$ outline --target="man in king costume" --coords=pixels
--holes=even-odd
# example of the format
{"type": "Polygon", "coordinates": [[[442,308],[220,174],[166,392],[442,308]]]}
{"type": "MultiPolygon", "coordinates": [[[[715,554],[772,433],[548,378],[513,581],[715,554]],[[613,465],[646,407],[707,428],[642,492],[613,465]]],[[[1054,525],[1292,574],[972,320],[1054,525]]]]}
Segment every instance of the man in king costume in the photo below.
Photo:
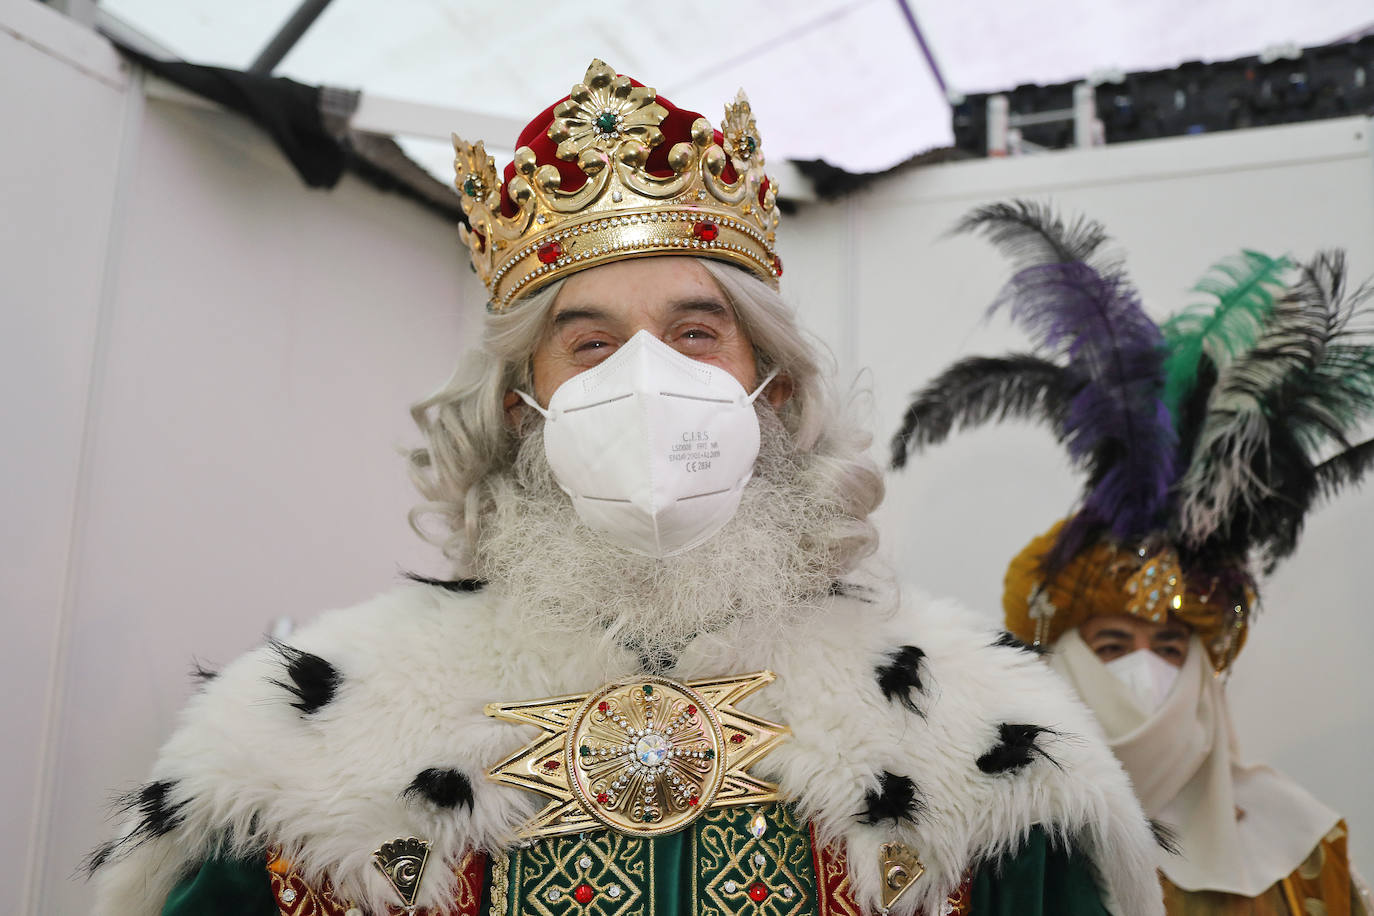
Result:
{"type": "Polygon", "coordinates": [[[1255,565],[1267,573],[1296,547],[1304,516],[1314,503],[1359,480],[1374,461],[1374,441],[1352,443],[1374,411],[1374,318],[1369,287],[1348,291],[1342,254],[1327,252],[1302,265],[1249,250],[1216,265],[1195,289],[1203,301],[1158,325],[1149,318],[1118,260],[1100,250],[1107,236],[1096,222],[1065,222],[1034,203],[1015,202],[979,208],[960,228],[985,233],[1015,259],[1017,270],[996,304],[1036,337],[1039,353],[965,358],[917,392],[894,443],[894,464],[903,465],[910,452],[941,442],[953,428],[1014,416],[1047,424],[1089,478],[1076,512],[1033,540],[1008,566],[1003,602],[1008,632],[1041,651],[1098,716],[1148,815],[1170,828],[1176,849],[1159,851],[1159,869],[1169,916],[1363,916],[1369,898],[1348,863],[1345,822],[1336,813],[1280,772],[1242,761],[1229,713],[1224,678],[1246,642],[1257,598],[1255,565]]]}
{"type": "Polygon", "coordinates": [[[101,914],[430,914],[580,916],[635,914],[1109,914],[1155,916],[1163,912],[1153,871],[1155,838],[1090,714],[1034,656],[946,604],[914,602],[864,566],[876,543],[869,517],[883,495],[880,477],[778,293],[776,186],[766,177],[758,132],[743,94],[727,108],[721,131],[597,60],[568,95],[529,123],[501,180],[482,146],[455,139],[457,182],[469,224],[462,235],[491,298],[482,341],[443,389],[413,409],[427,443],[410,457],[423,502],[414,515],[466,579],[414,581],[363,605],[325,614],[286,643],[272,642],[228,665],[193,697],[119,834],[93,856],[101,914]]]}

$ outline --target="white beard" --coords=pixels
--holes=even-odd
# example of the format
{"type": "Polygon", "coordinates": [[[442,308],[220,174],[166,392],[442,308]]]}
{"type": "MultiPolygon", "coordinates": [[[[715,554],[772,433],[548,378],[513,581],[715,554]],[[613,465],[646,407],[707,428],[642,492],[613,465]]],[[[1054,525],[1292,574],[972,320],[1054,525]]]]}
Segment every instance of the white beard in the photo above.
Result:
{"type": "Polygon", "coordinates": [[[790,435],[770,406],[759,404],[760,453],[736,514],[715,536],[692,550],[667,558],[646,557],[613,544],[580,522],[569,498],[556,483],[544,454],[543,425],[536,422],[524,433],[514,467],[492,479],[474,554],[474,571],[506,595],[527,628],[549,631],[601,633],[603,640],[636,650],[649,668],[666,668],[691,639],[745,617],[762,632],[781,631],[826,595],[840,574],[834,547],[856,524],[823,489],[822,476],[811,471],[805,455],[796,454],[790,435]]]}

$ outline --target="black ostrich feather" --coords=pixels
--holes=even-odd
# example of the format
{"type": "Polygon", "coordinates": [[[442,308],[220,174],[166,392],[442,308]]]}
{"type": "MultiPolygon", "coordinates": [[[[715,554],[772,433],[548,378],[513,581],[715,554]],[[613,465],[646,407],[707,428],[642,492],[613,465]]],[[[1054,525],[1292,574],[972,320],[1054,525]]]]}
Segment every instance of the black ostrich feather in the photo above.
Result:
{"type": "Polygon", "coordinates": [[[1336,446],[1349,446],[1349,438],[1374,411],[1374,342],[1365,345],[1337,343],[1327,348],[1321,362],[1309,372],[1290,379],[1273,401],[1275,418],[1281,416],[1294,426],[1294,431],[1306,447],[1315,451],[1336,446]]]}
{"type": "Polygon", "coordinates": [[[981,233],[1009,258],[1017,269],[1079,261],[1089,262],[1109,236],[1100,223],[1081,217],[1067,223],[1047,204],[1017,199],[992,204],[975,209],[960,220],[949,234],[981,233]]]}
{"type": "Polygon", "coordinates": [[[1374,439],[1369,439],[1325,460],[1314,469],[1314,476],[1318,499],[1326,500],[1333,498],[1342,489],[1348,486],[1357,485],[1374,466],[1374,439]]]}
{"type": "Polygon", "coordinates": [[[1270,435],[1269,448],[1262,467],[1257,460],[1253,473],[1267,481],[1269,490],[1254,506],[1241,506],[1234,520],[1223,533],[1227,548],[1239,554],[1247,548],[1259,551],[1265,574],[1271,573],[1278,563],[1295,550],[1307,514],[1315,502],[1317,491],[1315,468],[1305,449],[1290,429],[1276,424],[1270,435]]]}
{"type": "Polygon", "coordinates": [[[1029,354],[1011,354],[1003,357],[972,357],[959,361],[914,394],[891,445],[892,467],[903,468],[911,454],[944,441],[955,428],[969,428],[988,422],[1014,418],[1039,420],[1048,424],[1062,442],[1064,420],[1074,393],[1081,384],[1070,370],[1051,361],[1029,354]]]}
{"type": "Polygon", "coordinates": [[[1200,358],[1195,382],[1190,389],[1188,396],[1180,406],[1176,425],[1178,433],[1178,467],[1185,470],[1192,461],[1203,425],[1206,419],[1208,402],[1218,374],[1214,363],[1205,355],[1200,358]]]}

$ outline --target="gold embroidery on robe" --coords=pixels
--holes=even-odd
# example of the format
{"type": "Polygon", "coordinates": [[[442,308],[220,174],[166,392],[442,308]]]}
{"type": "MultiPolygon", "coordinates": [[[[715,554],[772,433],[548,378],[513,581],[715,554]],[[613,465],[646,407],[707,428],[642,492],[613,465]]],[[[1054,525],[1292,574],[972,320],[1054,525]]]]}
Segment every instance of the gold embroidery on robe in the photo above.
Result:
{"type": "Polygon", "coordinates": [[[1355,890],[1346,849],[1347,837],[1345,821],[1341,821],[1320,842],[1305,861],[1292,873],[1253,898],[1211,891],[1184,891],[1161,876],[1167,916],[1367,916],[1367,910],[1355,890]]]}

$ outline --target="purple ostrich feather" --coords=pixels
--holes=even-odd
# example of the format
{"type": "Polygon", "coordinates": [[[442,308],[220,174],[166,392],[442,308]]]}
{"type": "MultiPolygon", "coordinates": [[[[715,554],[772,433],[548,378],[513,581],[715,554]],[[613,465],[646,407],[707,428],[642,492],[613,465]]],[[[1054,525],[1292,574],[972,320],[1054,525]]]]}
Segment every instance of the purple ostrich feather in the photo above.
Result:
{"type": "Polygon", "coordinates": [[[1089,472],[1089,486],[1078,511],[1064,528],[1044,564],[1051,574],[1078,551],[1093,532],[1107,527],[1120,540],[1140,536],[1158,525],[1174,481],[1177,440],[1169,413],[1162,399],[1164,343],[1159,327],[1145,314],[1138,294],[1116,267],[1095,268],[1081,261],[1027,267],[1013,276],[992,308],[1009,307],[1012,319],[1026,329],[1044,348],[1066,358],[1071,369],[1086,382],[1070,402],[1063,430],[1070,458],[1089,472]]]}

